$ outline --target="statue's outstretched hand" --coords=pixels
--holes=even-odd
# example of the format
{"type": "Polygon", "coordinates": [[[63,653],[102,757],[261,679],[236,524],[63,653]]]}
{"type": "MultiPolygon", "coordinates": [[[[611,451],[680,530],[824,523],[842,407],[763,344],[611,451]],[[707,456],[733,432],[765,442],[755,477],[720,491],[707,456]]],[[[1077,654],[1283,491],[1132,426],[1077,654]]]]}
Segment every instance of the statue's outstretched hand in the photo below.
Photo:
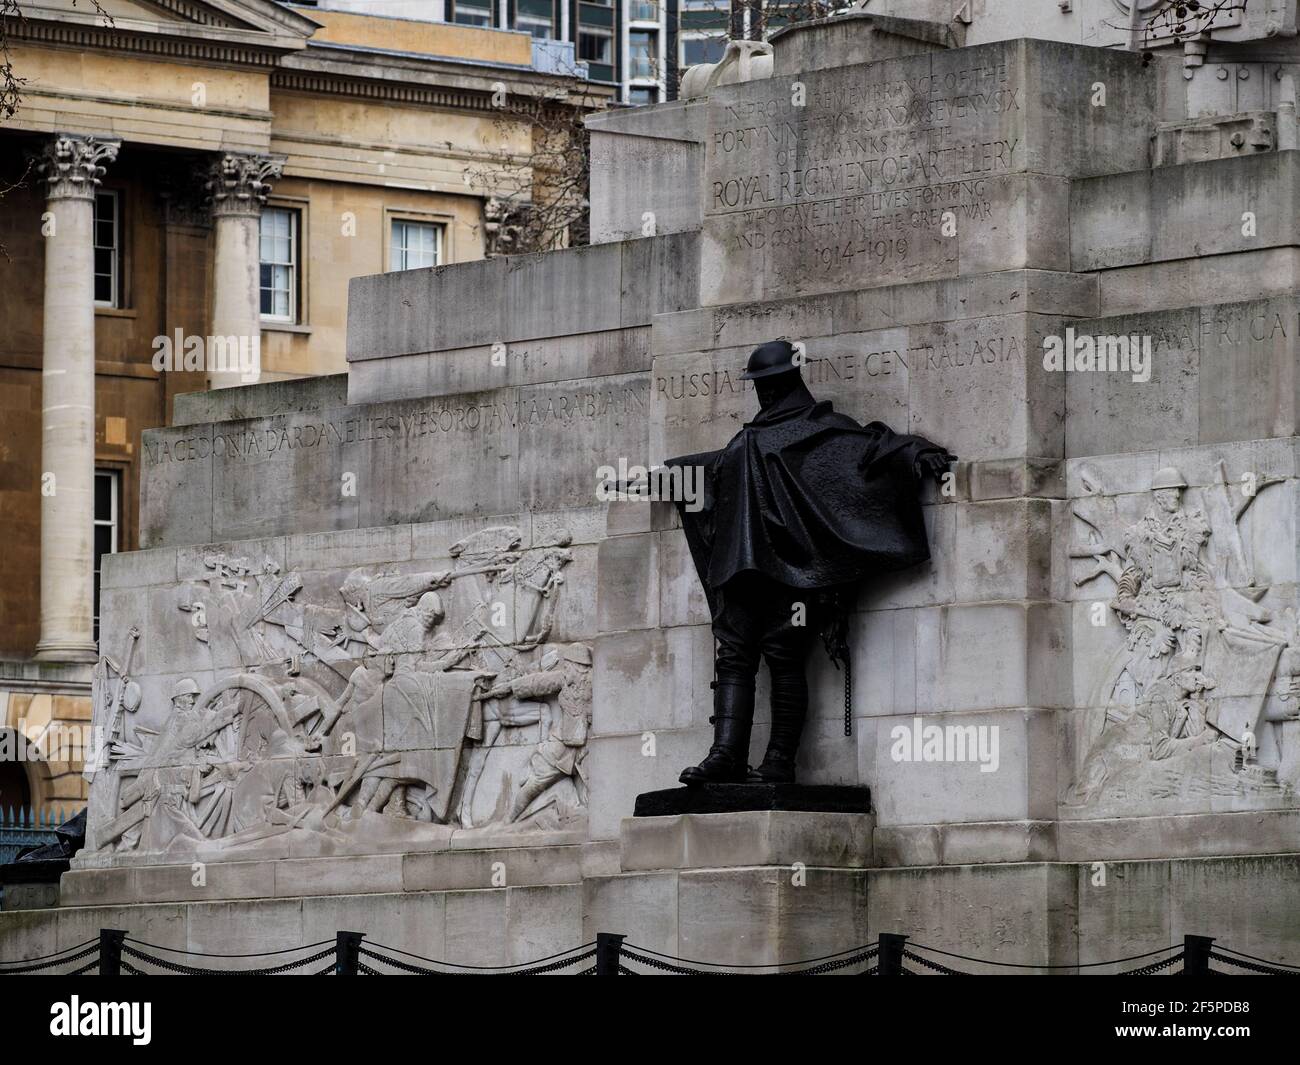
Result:
{"type": "Polygon", "coordinates": [[[918,477],[929,478],[940,481],[949,470],[950,466],[958,460],[956,456],[942,450],[938,451],[928,451],[922,454],[917,458],[915,466],[918,477]]]}

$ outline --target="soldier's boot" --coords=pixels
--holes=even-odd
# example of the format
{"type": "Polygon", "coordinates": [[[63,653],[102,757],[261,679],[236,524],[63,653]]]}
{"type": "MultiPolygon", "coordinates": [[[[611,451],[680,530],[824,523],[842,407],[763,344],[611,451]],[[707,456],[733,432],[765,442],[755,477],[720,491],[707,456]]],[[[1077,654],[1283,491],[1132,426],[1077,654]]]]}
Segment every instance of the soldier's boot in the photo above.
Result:
{"type": "Polygon", "coordinates": [[[800,675],[772,676],[772,721],[769,742],[762,763],[746,777],[749,783],[795,783],[796,759],[807,711],[808,699],[806,678],[800,675]]]}
{"type": "Polygon", "coordinates": [[[714,743],[700,765],[684,769],[679,778],[683,784],[692,785],[711,783],[739,783],[745,781],[748,770],[748,756],[754,709],[754,687],[719,682],[714,687],[714,715],[710,720],[714,727],[714,743]]]}
{"type": "Polygon", "coordinates": [[[530,776],[521,787],[513,801],[507,820],[512,823],[518,820],[532,803],[549,785],[549,781],[541,780],[534,776],[530,776]]]}

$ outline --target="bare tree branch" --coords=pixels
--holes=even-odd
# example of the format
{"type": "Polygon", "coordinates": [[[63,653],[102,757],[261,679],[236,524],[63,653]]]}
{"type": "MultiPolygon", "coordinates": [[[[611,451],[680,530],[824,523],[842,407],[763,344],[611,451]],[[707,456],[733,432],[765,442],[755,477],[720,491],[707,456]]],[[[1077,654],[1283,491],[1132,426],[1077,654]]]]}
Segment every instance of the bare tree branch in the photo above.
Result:
{"type": "Polygon", "coordinates": [[[583,118],[605,105],[585,89],[579,94],[563,92],[542,97],[510,96],[493,120],[503,142],[508,144],[522,126],[530,130],[530,148],[525,156],[506,148],[492,154],[486,161],[465,169],[467,183],[489,193],[484,220],[488,228],[486,250],[489,257],[498,254],[544,251],[589,243],[590,139],[583,118]]]}
{"type": "MultiPolygon", "coordinates": [[[[14,67],[11,49],[11,32],[14,25],[25,21],[19,0],[0,0],[0,124],[14,117],[21,103],[22,89],[27,80],[17,73],[14,67]]],[[[32,168],[29,162],[20,177],[8,185],[0,185],[0,198],[12,190],[23,187],[32,168]]],[[[113,25],[113,19],[102,6],[101,0],[87,0],[108,27],[113,25]]],[[[0,243],[0,254],[9,259],[4,247],[0,243]]],[[[72,0],[74,7],[80,0],[72,0]]]]}

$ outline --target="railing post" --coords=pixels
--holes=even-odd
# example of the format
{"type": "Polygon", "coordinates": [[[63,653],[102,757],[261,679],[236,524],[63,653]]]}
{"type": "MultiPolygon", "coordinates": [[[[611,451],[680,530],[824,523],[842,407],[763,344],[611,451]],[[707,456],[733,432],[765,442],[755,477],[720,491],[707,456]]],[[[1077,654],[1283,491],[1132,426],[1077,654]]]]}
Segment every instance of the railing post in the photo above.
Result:
{"type": "Polygon", "coordinates": [[[1209,960],[1214,938],[1196,935],[1184,935],[1184,954],[1182,975],[1210,975],[1209,960]]]}
{"type": "Polygon", "coordinates": [[[100,929],[98,974],[102,976],[111,975],[115,976],[120,975],[120,970],[122,946],[127,931],[114,929],[100,929]]]}
{"type": "Polygon", "coordinates": [[[618,975],[621,949],[625,936],[621,934],[598,933],[596,941],[596,975],[618,975]]]}
{"type": "Polygon", "coordinates": [[[883,933],[879,935],[878,975],[902,975],[903,967],[903,954],[908,936],[888,933],[883,933]]]}
{"type": "Polygon", "coordinates": [[[359,949],[365,933],[346,931],[337,931],[336,936],[336,956],[335,975],[358,975],[359,955],[359,949]]]}

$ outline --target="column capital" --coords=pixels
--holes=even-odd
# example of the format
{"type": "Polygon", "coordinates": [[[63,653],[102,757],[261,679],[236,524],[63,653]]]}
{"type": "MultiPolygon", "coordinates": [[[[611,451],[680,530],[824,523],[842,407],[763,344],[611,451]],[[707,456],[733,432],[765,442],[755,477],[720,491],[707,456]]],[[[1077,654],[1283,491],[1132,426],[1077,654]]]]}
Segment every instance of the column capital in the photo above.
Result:
{"type": "Polygon", "coordinates": [[[70,198],[93,199],[96,188],[105,172],[105,164],[115,161],[121,145],[120,139],[69,133],[57,133],[45,142],[37,158],[37,169],[47,184],[49,199],[70,198]]]}
{"type": "Polygon", "coordinates": [[[218,157],[210,164],[206,189],[211,199],[213,216],[245,214],[258,215],[271,189],[271,183],[282,175],[285,156],[227,152],[218,157]]]}

